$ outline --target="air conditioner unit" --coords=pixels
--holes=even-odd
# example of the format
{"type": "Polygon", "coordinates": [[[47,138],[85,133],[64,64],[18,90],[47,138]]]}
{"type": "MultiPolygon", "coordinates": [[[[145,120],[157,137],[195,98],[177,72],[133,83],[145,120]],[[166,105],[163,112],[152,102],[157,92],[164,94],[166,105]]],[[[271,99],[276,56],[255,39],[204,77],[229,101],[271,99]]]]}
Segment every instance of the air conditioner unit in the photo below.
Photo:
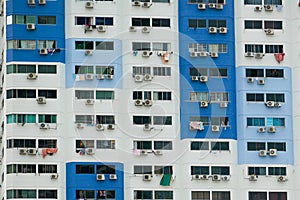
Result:
{"type": "Polygon", "coordinates": [[[252,52],[246,52],[245,55],[245,57],[254,57],[254,53],[252,52]]]}
{"type": "Polygon", "coordinates": [[[264,133],[266,131],[265,128],[266,127],[259,127],[257,131],[257,132],[262,133],[264,133]]]}
{"type": "Polygon", "coordinates": [[[253,175],[255,174],[249,176],[249,181],[257,181],[258,178],[257,175],[253,175]]]}
{"type": "Polygon", "coordinates": [[[110,180],[117,180],[117,175],[115,174],[110,174],[109,177],[110,180]]]}
{"type": "Polygon", "coordinates": [[[206,9],[206,4],[204,3],[198,3],[198,8],[199,10],[203,10],[206,9]]]}
{"type": "Polygon", "coordinates": [[[268,107],[274,107],[274,103],[275,105],[274,101],[268,101],[264,104],[268,107]]]}
{"type": "Polygon", "coordinates": [[[97,74],[96,77],[98,80],[104,80],[104,74],[97,74]]]}
{"type": "Polygon", "coordinates": [[[94,7],[94,3],[91,1],[89,1],[85,3],[85,7],[88,8],[93,8],[94,7]]]}
{"type": "Polygon", "coordinates": [[[143,80],[143,75],[135,75],[134,78],[135,82],[142,82],[143,80]]]}
{"type": "Polygon", "coordinates": [[[30,73],[27,75],[27,79],[32,80],[36,79],[37,78],[37,74],[35,73],[30,73]]]}
{"type": "Polygon", "coordinates": [[[216,6],[216,9],[223,9],[223,4],[216,4],[215,8],[216,6]]]}
{"type": "Polygon", "coordinates": [[[253,83],[254,82],[254,78],[252,77],[248,77],[247,80],[248,83],[253,83]]]}
{"type": "Polygon", "coordinates": [[[200,82],[208,82],[208,76],[200,76],[200,82]]]}
{"type": "Polygon", "coordinates": [[[134,6],[140,6],[141,4],[141,2],[139,1],[135,1],[131,4],[134,6]]]}
{"type": "Polygon", "coordinates": [[[266,5],[264,6],[265,10],[266,11],[273,11],[273,6],[271,5],[266,5]]]}
{"type": "Polygon", "coordinates": [[[264,56],[264,54],[262,53],[255,53],[255,58],[258,59],[262,59],[264,56]]]}
{"type": "Polygon", "coordinates": [[[142,106],[143,105],[143,101],[139,99],[136,99],[135,102],[135,106],[142,106]]]}
{"type": "Polygon", "coordinates": [[[146,81],[151,81],[153,77],[152,78],[151,74],[145,74],[144,79],[146,81]]]}
{"type": "Polygon", "coordinates": [[[152,101],[148,99],[147,98],[144,102],[144,106],[152,106],[152,101]]]}
{"type": "Polygon", "coordinates": [[[86,105],[93,105],[94,104],[94,100],[92,99],[87,99],[85,102],[86,105]]]}
{"type": "Polygon", "coordinates": [[[265,83],[265,80],[263,79],[259,79],[257,83],[257,84],[262,85],[266,84],[265,83]]]}
{"type": "Polygon", "coordinates": [[[93,50],[86,50],[85,53],[85,55],[93,55],[93,50]]]}
{"type": "Polygon", "coordinates": [[[144,174],[143,177],[143,181],[151,181],[152,179],[152,174],[144,174]]]}
{"type": "Polygon", "coordinates": [[[268,132],[271,133],[275,133],[276,131],[276,127],[274,126],[270,126],[272,127],[268,127],[268,132]]]}
{"type": "Polygon", "coordinates": [[[49,127],[49,125],[45,123],[40,123],[39,128],[42,129],[48,129],[49,127]]]}
{"type": "Polygon", "coordinates": [[[215,8],[216,6],[216,4],[214,3],[209,3],[208,6],[210,8],[215,8]]]}
{"type": "Polygon", "coordinates": [[[259,152],[259,156],[262,157],[268,156],[267,155],[267,150],[260,150],[259,152]]]}
{"type": "Polygon", "coordinates": [[[84,124],[80,123],[77,123],[76,126],[76,128],[84,128],[84,124]]]}
{"type": "Polygon", "coordinates": [[[90,74],[86,74],[85,77],[86,80],[93,80],[94,79],[94,75],[89,73],[90,74]]]}
{"type": "Polygon", "coordinates": [[[272,156],[277,156],[277,149],[270,149],[269,151],[269,155],[272,156]]]}
{"type": "Polygon", "coordinates": [[[52,174],[51,176],[50,174],[50,179],[58,179],[58,174],[52,174]]]}
{"type": "Polygon", "coordinates": [[[45,48],[41,48],[43,49],[39,49],[39,54],[42,55],[47,55],[48,54],[48,50],[45,48]]]}
{"type": "Polygon", "coordinates": [[[28,0],[28,5],[35,5],[35,0],[28,0]]]}
{"type": "Polygon", "coordinates": [[[190,57],[197,57],[198,55],[198,53],[196,52],[190,52],[190,57]]]}
{"type": "Polygon", "coordinates": [[[208,53],[203,51],[201,52],[200,53],[200,57],[205,57],[209,54],[208,53]]]}
{"type": "Polygon", "coordinates": [[[208,103],[209,105],[208,101],[201,101],[200,103],[200,107],[208,107],[208,103]]]}
{"type": "Polygon", "coordinates": [[[41,5],[45,5],[46,4],[46,0],[39,0],[39,4],[41,5]]]}
{"type": "Polygon", "coordinates": [[[221,175],[212,175],[212,181],[220,181],[221,179],[221,175]]]}
{"type": "Polygon", "coordinates": [[[105,179],[105,175],[103,174],[96,174],[96,180],[100,181],[104,181],[105,179]]]}
{"type": "Polygon", "coordinates": [[[130,26],[129,29],[130,32],[136,32],[137,30],[135,26],[130,26]]]}
{"type": "Polygon", "coordinates": [[[283,182],[287,181],[287,178],[284,176],[279,176],[277,179],[278,182],[283,182]]]}
{"type": "Polygon", "coordinates": [[[254,9],[254,11],[261,11],[262,9],[262,7],[260,6],[255,6],[254,9]]]}
{"type": "Polygon", "coordinates": [[[229,181],[230,180],[230,176],[223,176],[220,178],[224,181],[229,181]]]}
{"type": "Polygon", "coordinates": [[[106,32],[106,27],[102,25],[101,25],[97,27],[97,31],[100,32],[106,32]]]}
{"type": "Polygon", "coordinates": [[[113,124],[108,124],[107,127],[108,130],[114,130],[115,129],[115,125],[113,124]]]}
{"type": "Polygon", "coordinates": [[[152,55],[152,52],[150,51],[143,51],[142,54],[143,57],[148,57],[152,55]]]}
{"type": "Polygon", "coordinates": [[[106,79],[108,80],[112,80],[113,79],[113,75],[112,74],[108,74],[107,76],[106,74],[106,79]]]}
{"type": "Polygon", "coordinates": [[[26,155],[27,151],[27,149],[25,148],[20,148],[19,150],[19,154],[22,155],[26,155]]]}
{"type": "Polygon", "coordinates": [[[209,27],[209,33],[217,33],[217,28],[215,27],[209,27]]]}
{"type": "Polygon", "coordinates": [[[94,148],[87,148],[86,150],[86,154],[89,155],[94,155],[95,153],[95,152],[94,148]]]}
{"type": "Polygon", "coordinates": [[[227,28],[225,27],[220,27],[219,29],[219,33],[225,34],[226,32],[227,34],[227,28]]]}
{"type": "Polygon", "coordinates": [[[218,53],[216,52],[211,52],[210,55],[212,58],[217,58],[218,57],[218,53]]]}
{"type": "Polygon", "coordinates": [[[266,35],[274,35],[274,30],[272,29],[266,29],[265,31],[266,35]]]}
{"type": "Polygon", "coordinates": [[[46,104],[46,97],[38,97],[36,101],[37,101],[38,104],[46,104]]]}
{"type": "Polygon", "coordinates": [[[275,102],[274,105],[276,107],[281,107],[281,105],[282,107],[281,102],[275,102]]]}
{"type": "Polygon", "coordinates": [[[163,152],[159,150],[155,150],[157,151],[154,151],[154,155],[162,155],[163,153],[163,152]]]}
{"type": "Polygon", "coordinates": [[[196,174],[198,175],[193,175],[192,179],[200,180],[201,175],[200,175],[196,174]]]}
{"type": "Polygon", "coordinates": [[[142,5],[142,7],[147,8],[148,8],[152,5],[151,4],[150,2],[143,2],[142,5]]]}
{"type": "Polygon", "coordinates": [[[27,23],[29,24],[26,24],[26,29],[29,30],[35,30],[35,24],[31,23],[27,23]]]}
{"type": "Polygon", "coordinates": [[[199,179],[202,180],[208,180],[208,175],[199,175],[199,179]]]}
{"type": "Polygon", "coordinates": [[[150,124],[144,124],[143,130],[146,131],[150,131],[151,129],[150,124]]]}
{"type": "Polygon", "coordinates": [[[150,27],[143,27],[142,29],[142,33],[150,33],[150,27]]]}
{"type": "Polygon", "coordinates": [[[95,126],[97,131],[103,131],[104,129],[104,128],[103,124],[96,124],[96,126],[95,126]]]}
{"type": "Polygon", "coordinates": [[[219,132],[220,130],[220,126],[216,125],[212,125],[212,132],[219,132]]]}
{"type": "Polygon", "coordinates": [[[228,106],[228,102],[221,102],[220,105],[221,108],[227,108],[228,106]]]}
{"type": "Polygon", "coordinates": [[[35,148],[28,148],[27,152],[29,156],[30,155],[36,155],[37,151],[35,148]]]}
{"type": "Polygon", "coordinates": [[[191,79],[192,77],[192,81],[198,81],[198,76],[192,76],[191,79]]]}

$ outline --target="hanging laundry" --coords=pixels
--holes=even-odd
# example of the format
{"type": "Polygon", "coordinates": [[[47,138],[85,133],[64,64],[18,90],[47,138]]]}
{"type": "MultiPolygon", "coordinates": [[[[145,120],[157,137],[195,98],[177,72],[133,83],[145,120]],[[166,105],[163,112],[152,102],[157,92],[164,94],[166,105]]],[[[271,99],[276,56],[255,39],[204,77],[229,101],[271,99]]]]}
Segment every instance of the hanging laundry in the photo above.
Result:
{"type": "Polygon", "coordinates": [[[276,5],[276,8],[279,13],[282,9],[284,7],[281,5],[276,5]]]}
{"type": "Polygon", "coordinates": [[[140,155],[141,154],[141,150],[137,149],[134,149],[134,155],[140,155]]]}
{"type": "Polygon", "coordinates": [[[45,148],[43,149],[42,150],[42,157],[45,158],[47,154],[48,155],[54,155],[52,154],[57,153],[58,149],[59,148],[45,148]]]}
{"type": "Polygon", "coordinates": [[[190,124],[190,129],[199,130],[204,130],[204,127],[203,122],[199,121],[201,122],[195,121],[194,121],[190,122],[189,126],[190,124]]]}
{"type": "Polygon", "coordinates": [[[167,52],[162,55],[162,59],[163,63],[168,63],[170,56],[171,55],[167,52]]]}
{"type": "Polygon", "coordinates": [[[163,186],[170,186],[171,185],[172,175],[170,174],[163,174],[162,178],[160,182],[160,185],[163,186]]]}
{"type": "Polygon", "coordinates": [[[276,53],[278,54],[274,54],[276,61],[279,63],[284,60],[285,53],[276,53]]]}

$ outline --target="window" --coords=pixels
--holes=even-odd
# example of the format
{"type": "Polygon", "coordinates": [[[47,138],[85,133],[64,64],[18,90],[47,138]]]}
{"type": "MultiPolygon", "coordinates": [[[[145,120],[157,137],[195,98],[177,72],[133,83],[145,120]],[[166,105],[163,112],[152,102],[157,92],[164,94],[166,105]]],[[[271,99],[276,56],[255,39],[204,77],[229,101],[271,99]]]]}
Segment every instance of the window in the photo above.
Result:
{"type": "Polygon", "coordinates": [[[152,0],[153,3],[170,3],[170,0],[152,0]]]}
{"type": "Polygon", "coordinates": [[[94,174],[95,172],[95,166],[93,165],[81,164],[83,165],[76,165],[76,174],[94,174]]]}
{"type": "Polygon", "coordinates": [[[114,50],[114,42],[112,41],[96,41],[96,50],[114,50]]]}
{"type": "Polygon", "coordinates": [[[151,49],[151,43],[149,42],[133,42],[132,45],[132,50],[135,51],[150,51],[151,49]]]}
{"type": "Polygon", "coordinates": [[[264,118],[260,118],[250,117],[252,118],[247,118],[247,126],[265,126],[265,120],[264,118]]]}
{"type": "Polygon", "coordinates": [[[146,67],[140,66],[142,67],[137,66],[133,66],[132,68],[133,72],[133,76],[138,75],[142,75],[151,74],[151,67],[146,67]]]}
{"type": "Polygon", "coordinates": [[[75,25],[92,25],[93,23],[93,17],[75,17],[75,25]]]}
{"type": "Polygon", "coordinates": [[[210,71],[210,77],[215,78],[221,78],[228,77],[228,73],[227,70],[228,72],[227,68],[211,68],[210,71]]]}
{"type": "Polygon", "coordinates": [[[209,166],[191,166],[191,175],[209,175],[210,173],[209,166]]]}
{"type": "Polygon", "coordinates": [[[56,74],[57,72],[57,66],[55,65],[38,65],[38,73],[41,74],[56,74]]]}
{"type": "Polygon", "coordinates": [[[191,28],[195,28],[193,29],[200,28],[206,28],[206,20],[204,19],[188,19],[188,27],[191,28]]]}
{"type": "Polygon", "coordinates": [[[78,50],[93,50],[94,48],[94,42],[92,41],[75,41],[75,49],[78,50]]]}
{"type": "Polygon", "coordinates": [[[97,17],[95,18],[96,22],[96,25],[100,25],[113,26],[114,24],[114,22],[113,17],[97,17]]]}
{"type": "Polygon", "coordinates": [[[245,20],[244,23],[244,28],[247,29],[262,29],[262,21],[256,20],[245,20]]]}
{"type": "Polygon", "coordinates": [[[224,126],[228,126],[229,124],[229,118],[227,117],[211,117],[211,125],[215,125],[220,126],[220,125],[224,126]]]}
{"type": "Polygon", "coordinates": [[[222,27],[226,27],[226,20],[208,20],[208,27],[215,27],[219,28],[222,27]]]}
{"type": "Polygon", "coordinates": [[[192,122],[202,122],[204,126],[208,126],[209,124],[208,117],[206,116],[191,116],[189,121],[192,122]]]}
{"type": "Polygon", "coordinates": [[[267,145],[267,150],[269,151],[271,149],[277,149],[277,151],[286,151],[286,143],[284,142],[268,142],[267,145]]]}
{"type": "Polygon", "coordinates": [[[264,21],[264,28],[267,29],[283,29],[282,25],[282,21],[264,21]]]}
{"type": "Polygon", "coordinates": [[[115,140],[97,140],[96,143],[96,148],[99,149],[115,149],[115,140]]]}
{"type": "Polygon", "coordinates": [[[76,140],[76,148],[94,148],[94,140],[76,140]]]}
{"type": "Polygon", "coordinates": [[[96,173],[99,174],[116,174],[115,166],[113,165],[97,165],[96,168],[96,173]]]}
{"type": "Polygon", "coordinates": [[[38,193],[38,198],[41,199],[58,199],[57,192],[57,190],[40,190],[39,188],[38,193]]]}
{"type": "Polygon", "coordinates": [[[97,200],[98,199],[109,199],[113,200],[116,199],[116,194],[114,193],[117,193],[113,190],[100,190],[96,191],[97,200]]]}
{"type": "Polygon", "coordinates": [[[132,18],[132,26],[150,26],[150,18],[132,18]]]}
{"type": "Polygon", "coordinates": [[[153,75],[156,76],[171,76],[171,68],[169,67],[153,67],[153,75]]]}
{"type": "Polygon", "coordinates": [[[280,126],[284,127],[285,125],[285,118],[267,118],[267,126],[280,126]]]}
{"type": "Polygon", "coordinates": [[[268,5],[266,4],[275,5],[282,5],[282,0],[264,0],[264,4],[265,4],[268,5]]]}
{"type": "Polygon", "coordinates": [[[155,200],[162,200],[173,199],[173,191],[155,191],[155,200]]]}
{"type": "Polygon", "coordinates": [[[228,52],[228,48],[227,44],[209,44],[209,52],[223,53],[227,53],[228,52]]]}
{"type": "Polygon", "coordinates": [[[50,24],[55,25],[56,23],[56,16],[38,16],[38,24],[50,24]]]}
{"type": "Polygon", "coordinates": [[[266,101],[271,101],[280,102],[284,102],[285,101],[284,96],[284,94],[272,94],[268,93],[270,94],[266,94],[266,101]]]}
{"type": "Polygon", "coordinates": [[[92,91],[86,90],[75,90],[75,98],[78,99],[94,99],[94,91],[90,90],[92,91]]]}
{"type": "Polygon", "coordinates": [[[136,165],[138,166],[134,166],[134,174],[152,174],[152,166],[142,166],[136,165]]]}
{"type": "Polygon", "coordinates": [[[261,175],[265,176],[266,174],[266,167],[248,167],[248,175],[261,175]]]}
{"type": "Polygon", "coordinates": [[[21,124],[30,123],[36,123],[36,115],[34,114],[11,114],[7,115],[7,124],[14,123],[23,123],[21,124]]]}
{"type": "Polygon", "coordinates": [[[152,27],[170,27],[170,19],[153,18],[152,21],[152,27]]]}
{"type": "MultiPolygon", "coordinates": [[[[246,97],[247,102],[264,102],[264,94],[254,93],[250,94],[248,93],[247,92],[246,97]]],[[[249,119],[248,117],[247,120],[249,119]]],[[[249,126],[248,123],[247,125],[249,126]]],[[[252,119],[254,119],[253,117],[252,119]]]]}
{"type": "Polygon", "coordinates": [[[172,150],[172,142],[170,141],[154,141],[154,150],[172,150]]]}
{"type": "Polygon", "coordinates": [[[13,64],[5,66],[7,67],[7,74],[14,73],[36,73],[36,67],[35,65],[19,64],[13,64]]]}
{"type": "Polygon", "coordinates": [[[208,101],[208,92],[190,92],[190,101],[195,101],[199,102],[200,101],[208,101]]]}
{"type": "Polygon", "coordinates": [[[96,99],[103,100],[113,100],[114,98],[114,91],[96,91],[96,99]]]}
{"type": "Polygon", "coordinates": [[[153,119],[153,125],[172,125],[172,116],[154,116],[153,119]]]}
{"type": "Polygon", "coordinates": [[[12,23],[15,24],[26,24],[31,23],[35,24],[36,22],[36,16],[32,16],[20,15],[13,15],[12,18],[12,23]]]}
{"type": "Polygon", "coordinates": [[[267,192],[249,192],[249,200],[267,200],[267,192]]]}
{"type": "Polygon", "coordinates": [[[75,118],[75,123],[79,123],[92,124],[94,123],[94,116],[92,115],[76,115],[75,118]]]}
{"type": "Polygon", "coordinates": [[[287,200],[287,192],[269,192],[269,200],[287,200]]]}
{"type": "Polygon", "coordinates": [[[189,72],[190,76],[208,76],[208,69],[206,68],[196,68],[192,67],[194,68],[189,68],[189,72]]]}
{"type": "Polygon", "coordinates": [[[133,124],[137,125],[150,124],[151,124],[151,117],[149,116],[133,116],[133,124]]]}
{"type": "Polygon", "coordinates": [[[85,74],[92,73],[93,75],[93,66],[86,66],[76,65],[75,68],[75,74],[85,74]]]}
{"type": "Polygon", "coordinates": [[[152,50],[155,51],[170,51],[171,49],[171,43],[153,43],[152,46],[152,50]]]}
{"type": "Polygon", "coordinates": [[[39,40],[38,43],[38,47],[39,49],[46,48],[51,48],[49,49],[54,48],[55,50],[56,46],[56,41],[54,40],[39,40]]]}
{"type": "Polygon", "coordinates": [[[191,141],[190,149],[193,150],[209,150],[209,142],[197,141],[193,141],[192,143],[191,141]]]}
{"type": "Polygon", "coordinates": [[[152,150],[152,142],[150,141],[134,141],[134,149],[138,149],[145,150],[143,149],[148,150],[152,150]]]}
{"type": "Polygon", "coordinates": [[[206,52],[208,51],[207,46],[207,44],[194,43],[190,43],[189,46],[189,52],[206,52]]]}
{"type": "Polygon", "coordinates": [[[225,4],[226,0],[210,0],[207,2],[212,3],[225,4]]]}
{"type": "Polygon", "coordinates": [[[246,77],[264,77],[264,70],[262,69],[246,69],[246,77]]]}
{"type": "Polygon", "coordinates": [[[36,148],[36,143],[35,139],[11,139],[7,140],[7,148],[36,148]]]}
{"type": "Polygon", "coordinates": [[[153,99],[151,97],[151,91],[134,91],[133,94],[133,100],[137,100],[138,99],[142,100],[145,99],[143,100],[149,99],[149,100],[153,99]]]}
{"type": "Polygon", "coordinates": [[[206,0],[188,0],[188,3],[191,4],[204,3],[206,3],[206,0]]]}
{"type": "Polygon", "coordinates": [[[283,45],[265,45],[265,53],[271,53],[269,54],[278,53],[283,53],[283,45]]]}
{"type": "Polygon", "coordinates": [[[229,151],[229,142],[211,142],[211,150],[214,151],[229,151]]]}
{"type": "Polygon", "coordinates": [[[220,166],[212,166],[211,169],[211,174],[227,175],[230,175],[230,167],[220,166]]]}
{"type": "Polygon", "coordinates": [[[12,90],[7,90],[6,96],[7,94],[7,99],[14,98],[36,98],[36,92],[35,90],[23,89],[10,89],[12,90]]]}
{"type": "Polygon", "coordinates": [[[166,101],[170,101],[171,99],[171,92],[162,92],[154,91],[153,94],[153,100],[166,101]]]}
{"type": "Polygon", "coordinates": [[[245,44],[245,53],[249,52],[258,53],[263,53],[263,45],[261,44],[245,44]]]}
{"type": "Polygon", "coordinates": [[[244,0],[244,4],[247,5],[262,5],[262,0],[244,0]]]}
{"type": "Polygon", "coordinates": [[[250,151],[256,151],[265,150],[266,148],[266,144],[263,142],[247,142],[247,150],[250,151]]]}
{"type": "Polygon", "coordinates": [[[76,199],[93,199],[95,198],[95,194],[94,190],[76,190],[76,199]]]}
{"type": "Polygon", "coordinates": [[[39,121],[38,119],[39,123],[57,123],[57,115],[45,114],[40,114],[38,115],[39,121]]]}
{"type": "Polygon", "coordinates": [[[7,190],[6,196],[7,194],[7,199],[17,199],[21,198],[22,200],[22,198],[29,199],[35,199],[37,198],[36,191],[35,189],[14,189],[10,190],[7,190]]]}
{"type": "Polygon", "coordinates": [[[96,118],[96,124],[115,124],[115,117],[110,115],[97,115],[96,118]]]}
{"type": "Polygon", "coordinates": [[[192,191],[192,200],[210,200],[210,192],[208,191],[192,191]]]}
{"type": "Polygon", "coordinates": [[[210,95],[210,101],[214,102],[218,102],[229,101],[228,97],[228,93],[226,92],[211,92],[210,95]]]}
{"type": "Polygon", "coordinates": [[[57,173],[57,165],[40,164],[39,164],[38,167],[38,173],[57,173]]]}
{"type": "Polygon", "coordinates": [[[284,76],[284,70],[282,69],[266,69],[266,77],[271,78],[283,78],[284,76]]]}
{"type": "Polygon", "coordinates": [[[36,173],[36,165],[34,164],[9,164],[11,165],[7,165],[7,174],[14,173],[36,173]]]}
{"type": "Polygon", "coordinates": [[[142,190],[134,190],[134,200],[148,200],[153,198],[153,193],[152,191],[142,190]]]}
{"type": "Polygon", "coordinates": [[[7,49],[27,49],[31,50],[36,49],[36,41],[34,40],[8,40],[7,43],[7,49]]]}
{"type": "Polygon", "coordinates": [[[230,192],[222,191],[223,192],[219,191],[212,191],[212,200],[228,200],[232,199],[230,197],[230,192]]]}
{"type": "Polygon", "coordinates": [[[49,99],[50,98],[56,99],[57,97],[57,90],[38,90],[38,97],[44,97],[49,99]]]}
{"type": "Polygon", "coordinates": [[[57,140],[45,139],[39,139],[38,142],[38,148],[57,148],[57,140]]]}
{"type": "Polygon", "coordinates": [[[173,174],[173,166],[154,166],[154,174],[173,174]]]}
{"type": "Polygon", "coordinates": [[[287,175],[286,171],[286,167],[268,167],[268,175],[282,176],[286,176],[287,175]]]}
{"type": "Polygon", "coordinates": [[[114,75],[114,67],[112,66],[96,66],[96,74],[112,75],[114,75]]]}

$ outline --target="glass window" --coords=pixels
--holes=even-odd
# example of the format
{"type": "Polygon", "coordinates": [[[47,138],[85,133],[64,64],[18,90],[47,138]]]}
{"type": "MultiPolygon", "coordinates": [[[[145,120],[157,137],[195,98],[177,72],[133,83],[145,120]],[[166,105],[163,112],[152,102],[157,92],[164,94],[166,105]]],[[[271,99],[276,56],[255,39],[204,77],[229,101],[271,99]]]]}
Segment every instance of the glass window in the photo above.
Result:
{"type": "Polygon", "coordinates": [[[140,125],[147,124],[151,124],[151,117],[149,116],[133,116],[133,124],[140,125]]]}
{"type": "Polygon", "coordinates": [[[267,147],[268,152],[270,149],[277,149],[277,151],[286,151],[286,143],[284,142],[268,142],[267,147]]]}
{"type": "Polygon", "coordinates": [[[191,28],[195,28],[193,29],[200,28],[206,28],[206,19],[189,19],[188,22],[188,27],[191,28]]]}
{"type": "Polygon", "coordinates": [[[93,165],[85,165],[81,164],[83,165],[76,165],[76,174],[94,174],[95,172],[95,166],[93,165]]]}
{"type": "Polygon", "coordinates": [[[171,68],[169,67],[153,67],[153,75],[156,76],[171,76],[171,68]]]}
{"type": "Polygon", "coordinates": [[[263,142],[247,142],[247,151],[255,151],[266,150],[266,144],[263,142]]]}
{"type": "Polygon", "coordinates": [[[38,73],[41,74],[56,74],[57,72],[57,66],[55,65],[38,65],[38,73]]]}
{"type": "Polygon", "coordinates": [[[210,173],[209,166],[191,166],[191,175],[209,175],[210,173]]]}
{"type": "Polygon", "coordinates": [[[267,192],[249,192],[249,200],[267,200],[267,192]]]}
{"type": "Polygon", "coordinates": [[[245,20],[244,23],[244,28],[247,29],[262,29],[262,21],[260,20],[261,21],[257,20],[245,20]]]}
{"type": "Polygon", "coordinates": [[[113,17],[96,17],[96,25],[100,25],[113,26],[114,22],[113,21],[113,17]]]}
{"type": "Polygon", "coordinates": [[[114,42],[112,41],[96,41],[96,50],[114,50],[114,42]]]}
{"type": "Polygon", "coordinates": [[[92,91],[88,90],[75,90],[75,98],[78,99],[94,99],[94,91],[90,90],[92,91]]]}
{"type": "Polygon", "coordinates": [[[38,192],[38,198],[41,199],[58,199],[57,192],[57,190],[43,190],[39,189],[38,192]]]}
{"type": "Polygon", "coordinates": [[[152,142],[150,141],[134,141],[134,149],[140,149],[144,150],[142,149],[148,150],[152,150],[152,142]]]}
{"type": "Polygon", "coordinates": [[[220,166],[212,166],[211,169],[212,176],[213,174],[226,175],[230,175],[230,167],[220,166]]]}
{"type": "Polygon", "coordinates": [[[166,101],[170,101],[171,99],[171,92],[158,92],[154,91],[153,94],[153,100],[166,101]]]}
{"type": "Polygon", "coordinates": [[[164,200],[173,199],[173,191],[155,191],[155,200],[164,200]]]}
{"type": "Polygon", "coordinates": [[[170,27],[170,19],[153,18],[152,21],[152,27],[170,27]]]}
{"type": "Polygon", "coordinates": [[[229,142],[211,142],[211,150],[227,151],[229,151],[229,142]]]}
{"type": "Polygon", "coordinates": [[[264,28],[267,29],[283,29],[282,25],[282,21],[264,21],[264,28]]]}
{"type": "Polygon", "coordinates": [[[262,5],[262,0],[244,0],[244,4],[247,5],[262,5]]]}
{"type": "Polygon", "coordinates": [[[94,42],[92,41],[75,41],[75,49],[78,50],[93,50],[94,48],[94,42]]]}
{"type": "Polygon", "coordinates": [[[154,166],[154,174],[173,174],[173,167],[171,166],[154,166]]]}
{"type": "Polygon", "coordinates": [[[263,45],[261,44],[245,44],[245,53],[249,52],[258,53],[263,53],[263,45]]]}
{"type": "Polygon", "coordinates": [[[94,116],[92,115],[76,115],[75,118],[75,123],[81,123],[92,124],[94,121],[94,116]]]}
{"type": "Polygon", "coordinates": [[[76,148],[94,148],[94,140],[76,140],[76,148]]]}
{"type": "Polygon", "coordinates": [[[285,101],[284,96],[284,94],[272,94],[268,93],[270,94],[266,94],[266,101],[271,101],[280,102],[284,102],[285,101]]]}
{"type": "Polygon", "coordinates": [[[266,77],[275,78],[283,78],[284,76],[284,70],[282,69],[266,69],[266,77]]]}
{"type": "Polygon", "coordinates": [[[38,16],[38,24],[50,24],[55,25],[56,23],[56,16],[38,16]]]}
{"type": "Polygon", "coordinates": [[[97,115],[96,118],[96,124],[115,124],[115,117],[111,115],[97,115]]]}
{"type": "Polygon", "coordinates": [[[268,175],[282,176],[286,176],[287,175],[286,171],[286,167],[268,167],[268,175]]]}
{"type": "Polygon", "coordinates": [[[285,118],[267,118],[267,126],[280,126],[284,127],[285,125],[285,118]]]}
{"type": "Polygon", "coordinates": [[[38,97],[52,98],[55,99],[57,98],[57,90],[38,90],[38,97]]]}
{"type": "Polygon", "coordinates": [[[132,50],[135,51],[149,51],[151,50],[151,46],[150,42],[143,42],[145,43],[141,42],[133,42],[132,45],[132,50]]]}
{"type": "Polygon", "coordinates": [[[228,77],[228,73],[227,70],[228,72],[227,68],[212,68],[208,71],[210,71],[210,77],[215,78],[221,78],[228,77]]]}
{"type": "Polygon", "coordinates": [[[134,168],[134,174],[152,174],[152,166],[139,165],[135,165],[134,168]]]}
{"type": "Polygon", "coordinates": [[[225,191],[226,192],[222,191],[212,191],[212,200],[228,200],[232,199],[230,197],[230,192],[228,191],[229,192],[225,191]]]}
{"type": "Polygon", "coordinates": [[[150,26],[150,18],[132,18],[132,26],[150,26]]]}
{"type": "Polygon", "coordinates": [[[96,144],[97,149],[115,149],[115,142],[116,144],[115,140],[98,140],[97,139],[96,144]]]}
{"type": "Polygon", "coordinates": [[[210,200],[210,192],[208,191],[192,191],[192,200],[210,200]]]}
{"type": "Polygon", "coordinates": [[[170,141],[154,141],[154,150],[172,150],[172,142],[170,141]]]}
{"type": "Polygon", "coordinates": [[[246,77],[264,77],[264,70],[262,69],[246,69],[246,77]]]}
{"type": "Polygon", "coordinates": [[[265,176],[266,174],[266,167],[248,167],[248,175],[261,175],[265,176]]]}
{"type": "Polygon", "coordinates": [[[114,98],[114,91],[96,91],[96,99],[103,100],[113,100],[114,98]]]}
{"type": "Polygon", "coordinates": [[[247,126],[265,126],[265,118],[258,118],[252,117],[254,118],[247,118],[247,126]]]}
{"type": "Polygon", "coordinates": [[[54,174],[52,173],[57,173],[57,165],[51,165],[43,164],[39,164],[38,167],[38,173],[50,173],[54,174]]]}
{"type": "Polygon", "coordinates": [[[265,52],[268,53],[283,53],[283,45],[265,45],[265,52]]]}
{"type": "Polygon", "coordinates": [[[153,125],[172,125],[172,116],[154,116],[153,119],[153,125]]]}
{"type": "MultiPolygon", "coordinates": [[[[264,102],[264,94],[259,94],[255,93],[251,94],[247,93],[246,96],[247,102],[264,102]]],[[[248,117],[247,119],[249,119],[248,117]]]]}
{"type": "Polygon", "coordinates": [[[99,174],[116,174],[116,172],[115,165],[97,165],[96,168],[96,173],[99,174]]]}
{"type": "Polygon", "coordinates": [[[196,141],[192,141],[194,142],[191,142],[190,149],[193,150],[209,150],[209,142],[196,141]]]}
{"type": "Polygon", "coordinates": [[[134,200],[148,200],[153,199],[153,193],[152,191],[142,190],[134,190],[134,200]]]}

